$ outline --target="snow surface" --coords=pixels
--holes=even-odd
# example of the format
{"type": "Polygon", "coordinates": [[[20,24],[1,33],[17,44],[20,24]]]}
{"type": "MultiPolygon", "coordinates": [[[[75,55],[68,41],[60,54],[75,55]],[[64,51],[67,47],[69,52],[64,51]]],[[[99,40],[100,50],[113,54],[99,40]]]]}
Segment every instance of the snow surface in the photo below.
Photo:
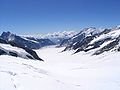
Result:
{"type": "Polygon", "coordinates": [[[86,54],[82,52],[72,55],[73,51],[60,52],[65,48],[46,47],[36,51],[40,57],[44,60],[46,60],[44,62],[31,60],[27,60],[19,58],[8,56],[0,56],[0,90],[120,90],[120,69],[119,71],[120,66],[120,62],[119,57],[120,59],[120,53],[118,52],[105,53],[98,56],[91,56],[91,54],[86,54]]]}

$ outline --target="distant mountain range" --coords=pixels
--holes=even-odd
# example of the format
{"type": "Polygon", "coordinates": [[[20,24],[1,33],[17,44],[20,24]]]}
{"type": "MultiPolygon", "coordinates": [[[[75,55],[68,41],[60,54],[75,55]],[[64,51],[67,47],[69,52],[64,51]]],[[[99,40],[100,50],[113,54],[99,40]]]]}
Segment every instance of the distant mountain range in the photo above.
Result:
{"type": "Polygon", "coordinates": [[[41,34],[39,35],[22,35],[22,37],[28,38],[41,39],[47,39],[51,40],[54,44],[59,44],[65,39],[67,39],[77,34],[77,32],[75,31],[64,31],[62,32],[58,32],[50,33],[42,35],[41,34]]]}

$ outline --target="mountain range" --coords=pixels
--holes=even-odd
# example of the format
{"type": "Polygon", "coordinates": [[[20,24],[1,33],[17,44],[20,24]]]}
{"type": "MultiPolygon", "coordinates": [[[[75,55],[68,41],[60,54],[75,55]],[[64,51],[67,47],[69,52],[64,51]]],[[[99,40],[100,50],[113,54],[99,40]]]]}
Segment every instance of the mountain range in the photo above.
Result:
{"type": "Polygon", "coordinates": [[[98,55],[107,51],[120,51],[120,28],[118,25],[117,27],[109,29],[104,29],[100,30],[92,27],[88,28],[86,28],[81,31],[77,34],[70,38],[63,41],[60,45],[60,47],[63,46],[65,46],[65,49],[62,51],[70,50],[74,50],[76,54],[77,53],[82,51],[87,52],[88,52],[92,51],[93,53],[91,54],[96,55],[98,55]]]}
{"type": "Polygon", "coordinates": [[[58,32],[58,33],[49,34],[42,36],[38,37],[34,36],[23,36],[14,34],[8,31],[7,32],[3,32],[0,37],[0,55],[8,55],[16,57],[21,57],[27,59],[35,59],[43,61],[37,54],[34,50],[35,49],[39,49],[46,46],[55,45],[60,44],[64,39],[69,38],[76,33],[72,31],[67,32],[65,31],[62,33],[58,32]],[[25,51],[21,53],[22,52],[18,52],[18,49],[22,49],[22,51],[25,51]]]}
{"type": "Polygon", "coordinates": [[[33,36],[22,36],[14,34],[8,31],[9,32],[3,32],[0,37],[0,55],[8,55],[16,57],[21,57],[27,59],[32,59],[41,60],[43,61],[37,54],[34,50],[36,49],[40,49],[40,48],[52,45],[56,45],[59,47],[65,47],[65,49],[61,52],[73,50],[74,52],[74,54],[80,52],[92,52],[92,55],[97,55],[101,54],[105,52],[112,51],[116,51],[114,52],[120,51],[120,26],[115,26],[117,27],[106,29],[98,29],[94,27],[86,28],[85,28],[79,32],[78,33],[74,31],[67,31],[50,34],[49,34],[42,36],[37,37],[33,36]],[[20,50],[17,49],[21,49],[22,53],[18,51],[20,50]]]}

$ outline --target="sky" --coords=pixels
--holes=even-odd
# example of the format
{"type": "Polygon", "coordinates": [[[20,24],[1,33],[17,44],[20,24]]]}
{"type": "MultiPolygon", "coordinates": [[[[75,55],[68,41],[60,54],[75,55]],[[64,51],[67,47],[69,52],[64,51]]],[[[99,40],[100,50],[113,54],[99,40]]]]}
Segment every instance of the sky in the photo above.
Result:
{"type": "Polygon", "coordinates": [[[42,33],[42,34],[50,32],[64,31],[67,30],[81,30],[82,28],[91,27],[103,28],[110,27],[118,25],[120,25],[120,0],[0,0],[0,33],[4,31],[10,31],[17,34],[37,34],[42,33]]]}

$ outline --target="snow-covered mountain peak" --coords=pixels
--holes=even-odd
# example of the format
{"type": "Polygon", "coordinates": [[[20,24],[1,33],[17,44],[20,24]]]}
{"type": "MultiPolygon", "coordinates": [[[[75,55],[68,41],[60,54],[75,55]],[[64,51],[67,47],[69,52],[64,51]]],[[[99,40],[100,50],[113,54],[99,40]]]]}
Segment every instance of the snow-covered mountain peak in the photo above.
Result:
{"type": "Polygon", "coordinates": [[[57,38],[60,37],[58,38],[63,37],[70,37],[76,34],[76,32],[74,31],[62,31],[64,32],[60,31],[59,32],[49,33],[47,35],[43,35],[44,38],[57,38]]]}
{"type": "MultiPolygon", "coordinates": [[[[97,34],[100,33],[100,30],[95,28],[96,27],[88,27],[90,28],[85,28],[78,33],[72,37],[70,38],[74,40],[76,37],[79,37],[79,39],[89,37],[87,36],[92,36],[97,34]]],[[[77,41],[78,41],[78,40],[77,39],[77,41]]]]}
{"type": "Polygon", "coordinates": [[[101,31],[100,30],[95,28],[96,27],[88,27],[90,28],[86,28],[82,30],[81,34],[85,34],[85,36],[89,36],[97,34],[101,31]]]}
{"type": "Polygon", "coordinates": [[[3,32],[1,35],[1,37],[9,41],[13,41],[15,39],[15,35],[11,33],[8,31],[7,32],[3,32]]]}

